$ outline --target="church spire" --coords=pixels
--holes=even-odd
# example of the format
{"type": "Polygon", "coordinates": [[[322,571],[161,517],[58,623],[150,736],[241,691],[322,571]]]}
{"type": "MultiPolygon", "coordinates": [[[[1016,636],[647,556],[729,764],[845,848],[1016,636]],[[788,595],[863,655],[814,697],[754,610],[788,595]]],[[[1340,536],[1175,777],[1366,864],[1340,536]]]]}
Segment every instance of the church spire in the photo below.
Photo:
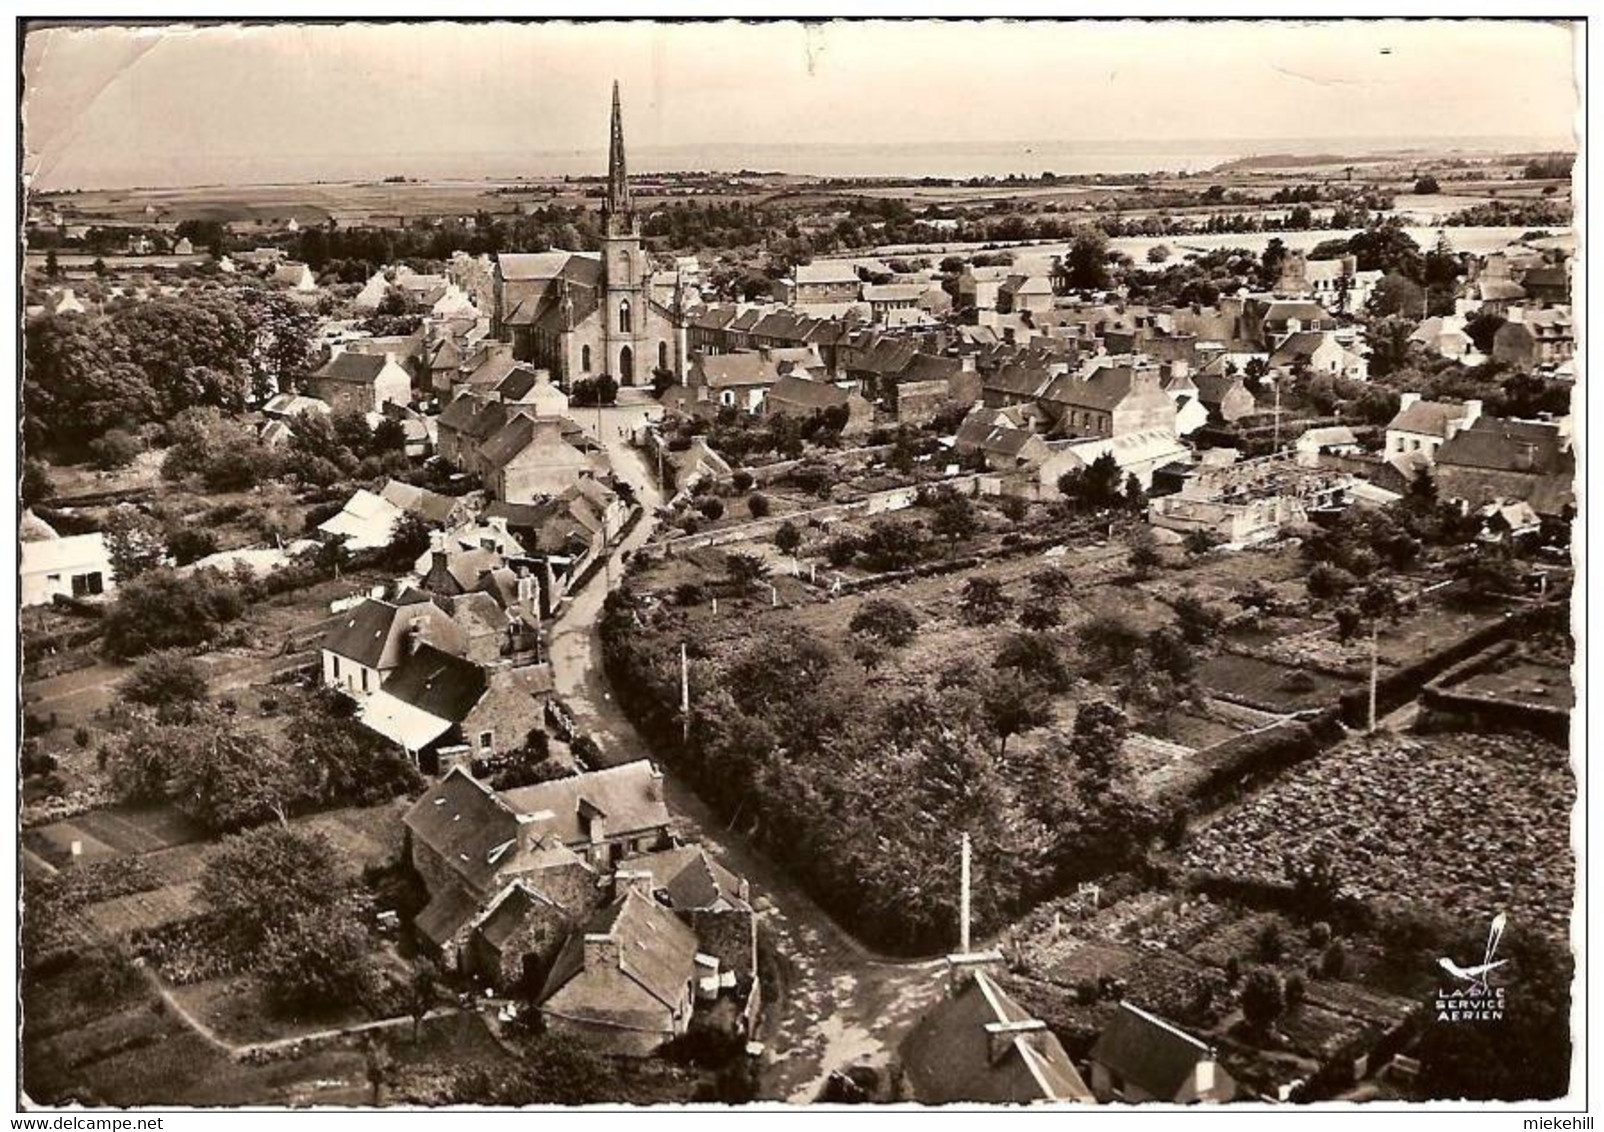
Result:
{"type": "Polygon", "coordinates": [[[620,90],[619,83],[615,79],[613,86],[608,182],[605,209],[610,216],[626,218],[630,212],[631,206],[628,184],[623,134],[620,90]]]}

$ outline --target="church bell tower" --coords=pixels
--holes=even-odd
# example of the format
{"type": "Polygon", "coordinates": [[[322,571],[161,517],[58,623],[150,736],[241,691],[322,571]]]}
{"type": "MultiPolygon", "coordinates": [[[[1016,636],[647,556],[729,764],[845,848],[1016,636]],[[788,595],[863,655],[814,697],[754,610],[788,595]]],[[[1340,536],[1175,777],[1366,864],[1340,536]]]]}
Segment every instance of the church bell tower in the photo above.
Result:
{"type": "Polygon", "coordinates": [[[650,290],[640,232],[632,204],[628,182],[619,83],[615,80],[613,85],[607,189],[601,211],[604,294],[602,332],[605,369],[622,385],[635,385],[651,365],[643,345],[648,342],[647,325],[650,290]]]}

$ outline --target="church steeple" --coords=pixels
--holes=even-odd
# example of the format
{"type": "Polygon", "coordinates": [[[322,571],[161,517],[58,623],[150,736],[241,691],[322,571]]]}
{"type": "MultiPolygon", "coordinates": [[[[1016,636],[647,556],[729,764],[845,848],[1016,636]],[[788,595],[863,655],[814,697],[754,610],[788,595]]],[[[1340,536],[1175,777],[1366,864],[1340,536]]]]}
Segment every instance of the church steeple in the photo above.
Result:
{"type": "Polygon", "coordinates": [[[612,230],[615,224],[627,230],[632,224],[632,209],[628,184],[623,132],[620,90],[619,83],[615,80],[613,86],[610,145],[607,192],[603,209],[608,229],[612,230]]]}

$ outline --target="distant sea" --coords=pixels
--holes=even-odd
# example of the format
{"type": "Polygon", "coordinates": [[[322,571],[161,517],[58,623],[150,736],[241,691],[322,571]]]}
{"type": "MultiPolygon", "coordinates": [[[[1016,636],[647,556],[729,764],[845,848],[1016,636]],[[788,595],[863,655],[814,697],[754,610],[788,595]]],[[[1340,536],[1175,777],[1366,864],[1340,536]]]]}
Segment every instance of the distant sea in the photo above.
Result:
{"type": "MultiPolygon", "coordinates": [[[[1074,175],[1201,172],[1240,158],[1269,155],[1374,157],[1416,151],[1479,154],[1574,149],[1574,143],[1564,139],[1470,136],[1446,138],[1303,138],[985,142],[981,143],[716,143],[665,146],[631,145],[630,173],[747,170],[836,177],[963,177],[1054,174],[1074,175]]],[[[112,183],[82,188],[175,187],[194,185],[255,185],[379,179],[399,175],[427,180],[481,180],[600,175],[606,171],[606,151],[600,148],[471,153],[301,154],[279,152],[260,156],[185,155],[141,176],[132,169],[112,183]]]]}

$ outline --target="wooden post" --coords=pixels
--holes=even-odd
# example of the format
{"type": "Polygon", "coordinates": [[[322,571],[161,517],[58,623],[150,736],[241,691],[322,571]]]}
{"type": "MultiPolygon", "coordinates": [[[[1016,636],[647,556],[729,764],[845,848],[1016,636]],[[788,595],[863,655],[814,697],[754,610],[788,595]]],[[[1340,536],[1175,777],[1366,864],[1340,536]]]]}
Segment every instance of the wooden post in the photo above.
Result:
{"type": "Polygon", "coordinates": [[[971,936],[970,904],[971,900],[971,846],[969,834],[965,831],[961,840],[960,954],[966,955],[970,954],[971,936]]]}
{"type": "Polygon", "coordinates": [[[1372,619],[1371,632],[1371,647],[1369,693],[1369,732],[1374,733],[1377,728],[1378,666],[1377,627],[1376,621],[1372,619]]]}
{"type": "Polygon", "coordinates": [[[681,700],[682,722],[682,739],[688,742],[689,724],[689,709],[690,701],[688,677],[688,653],[687,646],[682,643],[681,652],[681,700]]]}

